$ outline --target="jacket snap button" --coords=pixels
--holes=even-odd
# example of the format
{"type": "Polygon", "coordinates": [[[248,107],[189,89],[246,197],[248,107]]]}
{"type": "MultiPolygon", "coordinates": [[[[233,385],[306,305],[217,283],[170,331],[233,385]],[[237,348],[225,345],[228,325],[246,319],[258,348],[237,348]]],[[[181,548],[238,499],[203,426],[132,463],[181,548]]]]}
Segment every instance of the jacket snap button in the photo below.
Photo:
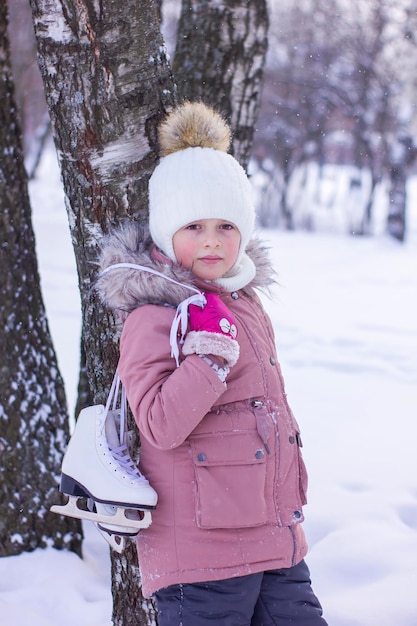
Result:
{"type": "Polygon", "coordinates": [[[293,436],[289,436],[289,442],[292,444],[296,443],[295,442],[295,437],[293,436]]]}
{"type": "Polygon", "coordinates": [[[258,459],[262,459],[264,456],[263,450],[259,449],[255,452],[255,458],[258,459]]]}
{"type": "Polygon", "coordinates": [[[276,363],[275,359],[273,359],[275,358],[271,356],[269,360],[271,365],[275,365],[276,363]]]}
{"type": "Polygon", "coordinates": [[[203,462],[206,461],[206,457],[207,458],[205,454],[203,453],[199,453],[197,457],[197,458],[199,462],[203,462]]]}
{"type": "Polygon", "coordinates": [[[239,294],[236,292],[232,292],[231,295],[232,299],[237,300],[239,298],[239,294]]]}
{"type": "Polygon", "coordinates": [[[253,408],[257,408],[263,406],[263,402],[260,400],[253,400],[251,404],[253,408]]]}
{"type": "Polygon", "coordinates": [[[293,512],[295,513],[293,514],[295,519],[300,519],[301,517],[301,512],[297,510],[293,512]]]}

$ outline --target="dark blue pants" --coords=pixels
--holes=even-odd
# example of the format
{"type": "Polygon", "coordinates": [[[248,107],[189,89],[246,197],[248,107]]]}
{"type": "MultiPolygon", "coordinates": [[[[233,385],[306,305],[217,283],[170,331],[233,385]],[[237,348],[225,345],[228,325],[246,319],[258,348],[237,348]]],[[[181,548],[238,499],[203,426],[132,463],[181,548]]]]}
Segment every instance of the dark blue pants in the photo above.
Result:
{"type": "Polygon", "coordinates": [[[322,610],[319,602],[312,590],[309,570],[305,562],[301,561],[298,565],[290,568],[273,570],[231,579],[202,583],[173,585],[156,592],[155,597],[158,613],[158,626],[315,626],[327,626],[326,621],[322,617],[322,610]]]}

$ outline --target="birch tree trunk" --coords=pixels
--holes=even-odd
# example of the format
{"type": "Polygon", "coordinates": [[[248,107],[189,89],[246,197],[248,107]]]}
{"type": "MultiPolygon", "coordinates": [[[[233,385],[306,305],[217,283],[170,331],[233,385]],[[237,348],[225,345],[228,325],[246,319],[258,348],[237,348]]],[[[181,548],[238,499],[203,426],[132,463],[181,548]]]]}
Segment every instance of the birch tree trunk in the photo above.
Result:
{"type": "Polygon", "coordinates": [[[267,48],[268,14],[266,0],[226,0],[222,2],[208,2],[204,0],[182,0],[182,8],[178,26],[177,41],[173,65],[179,99],[200,100],[216,108],[229,119],[233,132],[232,153],[245,169],[248,164],[252,147],[255,125],[258,116],[267,48]]]}
{"type": "Polygon", "coordinates": [[[401,242],[405,241],[407,229],[406,212],[407,214],[407,181],[410,174],[411,167],[414,163],[417,157],[417,148],[411,136],[405,135],[399,139],[390,146],[388,161],[389,185],[389,205],[387,219],[387,231],[389,235],[401,242]]]}
{"type": "Polygon", "coordinates": [[[392,165],[389,174],[389,203],[387,219],[387,231],[389,235],[401,242],[404,242],[406,230],[406,215],[407,193],[406,185],[407,183],[407,169],[406,164],[398,164],[392,165]]]}
{"type": "Polygon", "coordinates": [[[23,162],[23,150],[14,97],[14,89],[11,75],[7,31],[7,5],[3,2],[0,7],[0,264],[0,557],[14,555],[40,547],[65,548],[80,553],[81,539],[81,526],[79,521],[59,518],[49,512],[50,505],[60,501],[57,488],[63,451],[69,436],[67,407],[64,389],[50,335],[41,293],[27,184],[27,177],[23,162]]]}
{"type": "MultiPolygon", "coordinates": [[[[159,3],[154,0],[103,0],[99,3],[89,0],[31,0],[39,58],[66,197],[66,203],[79,276],[83,319],[83,348],[92,398],[97,402],[104,402],[117,364],[119,333],[112,315],[101,309],[91,290],[96,268],[97,243],[110,226],[123,218],[133,218],[147,212],[148,179],[156,163],[157,153],[156,127],[168,108],[174,104],[174,87],[160,30],[159,3]]],[[[112,553],[113,623],[119,625],[155,623],[153,604],[142,597],[135,547],[132,543],[121,556],[112,553]]]]}

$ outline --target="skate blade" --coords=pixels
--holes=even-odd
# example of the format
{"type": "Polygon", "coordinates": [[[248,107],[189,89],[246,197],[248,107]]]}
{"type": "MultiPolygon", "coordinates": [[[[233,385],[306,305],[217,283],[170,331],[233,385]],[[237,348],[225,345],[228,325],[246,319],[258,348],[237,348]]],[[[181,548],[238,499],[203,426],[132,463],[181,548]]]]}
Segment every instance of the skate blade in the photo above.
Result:
{"type": "Polygon", "coordinates": [[[120,554],[124,551],[127,542],[126,537],[119,535],[114,534],[110,534],[101,529],[97,523],[93,523],[95,527],[103,538],[104,538],[111,548],[111,549],[120,554]]]}
{"type": "Polygon", "coordinates": [[[78,505],[79,497],[70,495],[68,501],[65,505],[53,505],[50,509],[51,512],[62,515],[75,518],[88,520],[96,523],[100,522],[106,525],[132,528],[132,527],[139,530],[150,526],[152,519],[150,510],[143,510],[139,509],[144,516],[140,519],[130,519],[125,515],[129,510],[128,508],[118,507],[115,515],[107,515],[87,510],[81,509],[78,505]]]}

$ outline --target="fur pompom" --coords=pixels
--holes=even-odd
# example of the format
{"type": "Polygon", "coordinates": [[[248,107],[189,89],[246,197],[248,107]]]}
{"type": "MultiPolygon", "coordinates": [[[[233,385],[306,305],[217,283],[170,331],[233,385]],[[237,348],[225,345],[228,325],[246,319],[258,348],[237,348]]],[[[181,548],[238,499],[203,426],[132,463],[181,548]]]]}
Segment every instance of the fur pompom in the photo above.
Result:
{"type": "Polygon", "coordinates": [[[159,128],[159,137],[161,156],[166,156],[175,152],[192,147],[212,148],[220,151],[227,152],[229,148],[231,139],[231,130],[226,121],[213,109],[201,102],[186,102],[174,110],[162,123],[159,128]]]}

